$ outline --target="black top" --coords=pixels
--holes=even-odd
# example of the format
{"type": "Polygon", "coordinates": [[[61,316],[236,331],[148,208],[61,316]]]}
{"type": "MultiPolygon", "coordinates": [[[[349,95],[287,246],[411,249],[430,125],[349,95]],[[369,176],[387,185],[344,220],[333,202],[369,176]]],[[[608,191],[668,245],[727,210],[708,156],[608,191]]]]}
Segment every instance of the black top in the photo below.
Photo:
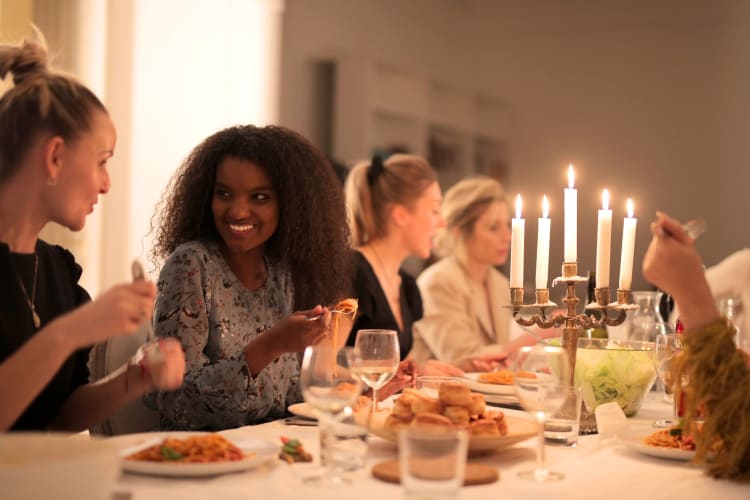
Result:
{"type": "Polygon", "coordinates": [[[354,296],[358,299],[358,314],[346,344],[353,346],[356,338],[356,332],[362,329],[386,329],[398,331],[401,360],[405,359],[410,351],[413,343],[412,328],[413,323],[421,319],[423,315],[423,310],[421,296],[416,281],[412,276],[400,269],[399,273],[401,278],[400,295],[400,303],[403,326],[403,332],[398,328],[398,324],[392,312],[384,291],[371,265],[361,253],[355,251],[355,260],[354,296]]]}
{"type": "MultiPolygon", "coordinates": [[[[9,357],[36,333],[29,305],[20,284],[21,279],[30,299],[33,289],[35,259],[34,254],[20,254],[11,252],[6,244],[0,242],[0,363],[9,357]]],[[[55,318],[90,300],[88,293],[77,284],[82,272],[71,253],[59,246],[52,246],[41,240],[37,240],[35,252],[38,257],[38,267],[35,300],[35,308],[41,320],[42,328],[55,318]]],[[[10,430],[44,430],[57,415],[63,403],[77,387],[87,383],[89,374],[87,366],[89,347],[76,352],[67,359],[44,389],[12,426],[10,430]]]]}

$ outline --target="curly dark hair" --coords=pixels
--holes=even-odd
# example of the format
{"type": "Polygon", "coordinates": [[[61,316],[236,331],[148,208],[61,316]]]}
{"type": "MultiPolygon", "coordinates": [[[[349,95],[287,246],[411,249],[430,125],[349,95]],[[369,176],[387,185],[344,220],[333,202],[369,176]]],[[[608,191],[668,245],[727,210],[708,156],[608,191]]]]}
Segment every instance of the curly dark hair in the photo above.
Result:
{"type": "Polygon", "coordinates": [[[166,259],[179,245],[192,240],[221,241],[212,212],[212,198],[218,165],[226,156],[254,162],[268,175],[279,200],[279,220],[277,229],[265,245],[265,254],[269,261],[282,264],[290,273],[294,287],[294,309],[306,309],[318,304],[331,305],[350,294],[353,268],[343,191],[331,165],[318,149],[300,134],[279,126],[260,127],[246,125],[226,128],[207,138],[191,152],[174,175],[158,206],[152,223],[155,239],[152,257],[155,263],[166,259]]]}

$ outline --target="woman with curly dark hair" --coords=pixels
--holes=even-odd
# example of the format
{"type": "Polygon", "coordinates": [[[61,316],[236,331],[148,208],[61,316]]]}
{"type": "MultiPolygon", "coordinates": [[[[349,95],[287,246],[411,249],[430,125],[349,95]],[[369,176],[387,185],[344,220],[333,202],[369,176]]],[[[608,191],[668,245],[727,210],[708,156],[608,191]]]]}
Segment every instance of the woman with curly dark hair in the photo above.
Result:
{"type": "Polygon", "coordinates": [[[157,336],[179,338],[185,351],[187,368],[182,390],[171,393],[159,393],[153,402],[160,412],[164,429],[219,429],[235,427],[283,415],[287,405],[301,400],[297,353],[327,337],[330,311],[318,304],[334,304],[349,293],[352,267],[343,191],[329,163],[311,143],[297,133],[281,127],[257,127],[249,125],[226,128],[198,144],[175,175],[158,212],[154,260],[167,258],[158,282],[155,321],[157,336]]]}

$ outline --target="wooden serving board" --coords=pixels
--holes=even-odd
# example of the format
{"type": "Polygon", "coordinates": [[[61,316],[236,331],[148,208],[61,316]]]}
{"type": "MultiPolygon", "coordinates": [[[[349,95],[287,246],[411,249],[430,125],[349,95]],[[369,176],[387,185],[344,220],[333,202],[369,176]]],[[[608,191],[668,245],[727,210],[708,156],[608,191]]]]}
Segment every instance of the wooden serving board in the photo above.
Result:
{"type": "MultiPolygon", "coordinates": [[[[495,482],[499,480],[499,471],[495,468],[487,465],[474,463],[467,463],[465,469],[464,486],[487,484],[495,482]]],[[[385,482],[396,483],[400,483],[400,472],[399,463],[396,459],[375,464],[372,469],[372,476],[385,482]]]]}

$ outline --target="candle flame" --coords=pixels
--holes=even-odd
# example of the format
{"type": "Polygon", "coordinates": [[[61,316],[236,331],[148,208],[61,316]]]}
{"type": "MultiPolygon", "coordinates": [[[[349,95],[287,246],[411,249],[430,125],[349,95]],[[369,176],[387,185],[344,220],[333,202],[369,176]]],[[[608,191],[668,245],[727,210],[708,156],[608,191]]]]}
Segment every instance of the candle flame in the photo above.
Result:
{"type": "Polygon", "coordinates": [[[568,175],[568,180],[569,188],[572,189],[574,188],[574,172],[572,164],[569,164],[568,175]]]}
{"type": "Polygon", "coordinates": [[[516,219],[521,219],[521,215],[522,201],[521,196],[522,195],[518,194],[516,200],[516,219]]]}
{"type": "Polygon", "coordinates": [[[608,190],[604,188],[602,195],[602,202],[603,210],[608,210],[609,208],[609,203],[610,199],[608,190]]]}
{"type": "Polygon", "coordinates": [[[548,218],[549,214],[549,203],[548,199],[545,194],[543,197],[542,206],[542,210],[543,218],[548,218]]]}
{"type": "Polygon", "coordinates": [[[632,199],[628,198],[626,203],[628,216],[629,218],[633,218],[634,212],[634,204],[632,199]]]}

